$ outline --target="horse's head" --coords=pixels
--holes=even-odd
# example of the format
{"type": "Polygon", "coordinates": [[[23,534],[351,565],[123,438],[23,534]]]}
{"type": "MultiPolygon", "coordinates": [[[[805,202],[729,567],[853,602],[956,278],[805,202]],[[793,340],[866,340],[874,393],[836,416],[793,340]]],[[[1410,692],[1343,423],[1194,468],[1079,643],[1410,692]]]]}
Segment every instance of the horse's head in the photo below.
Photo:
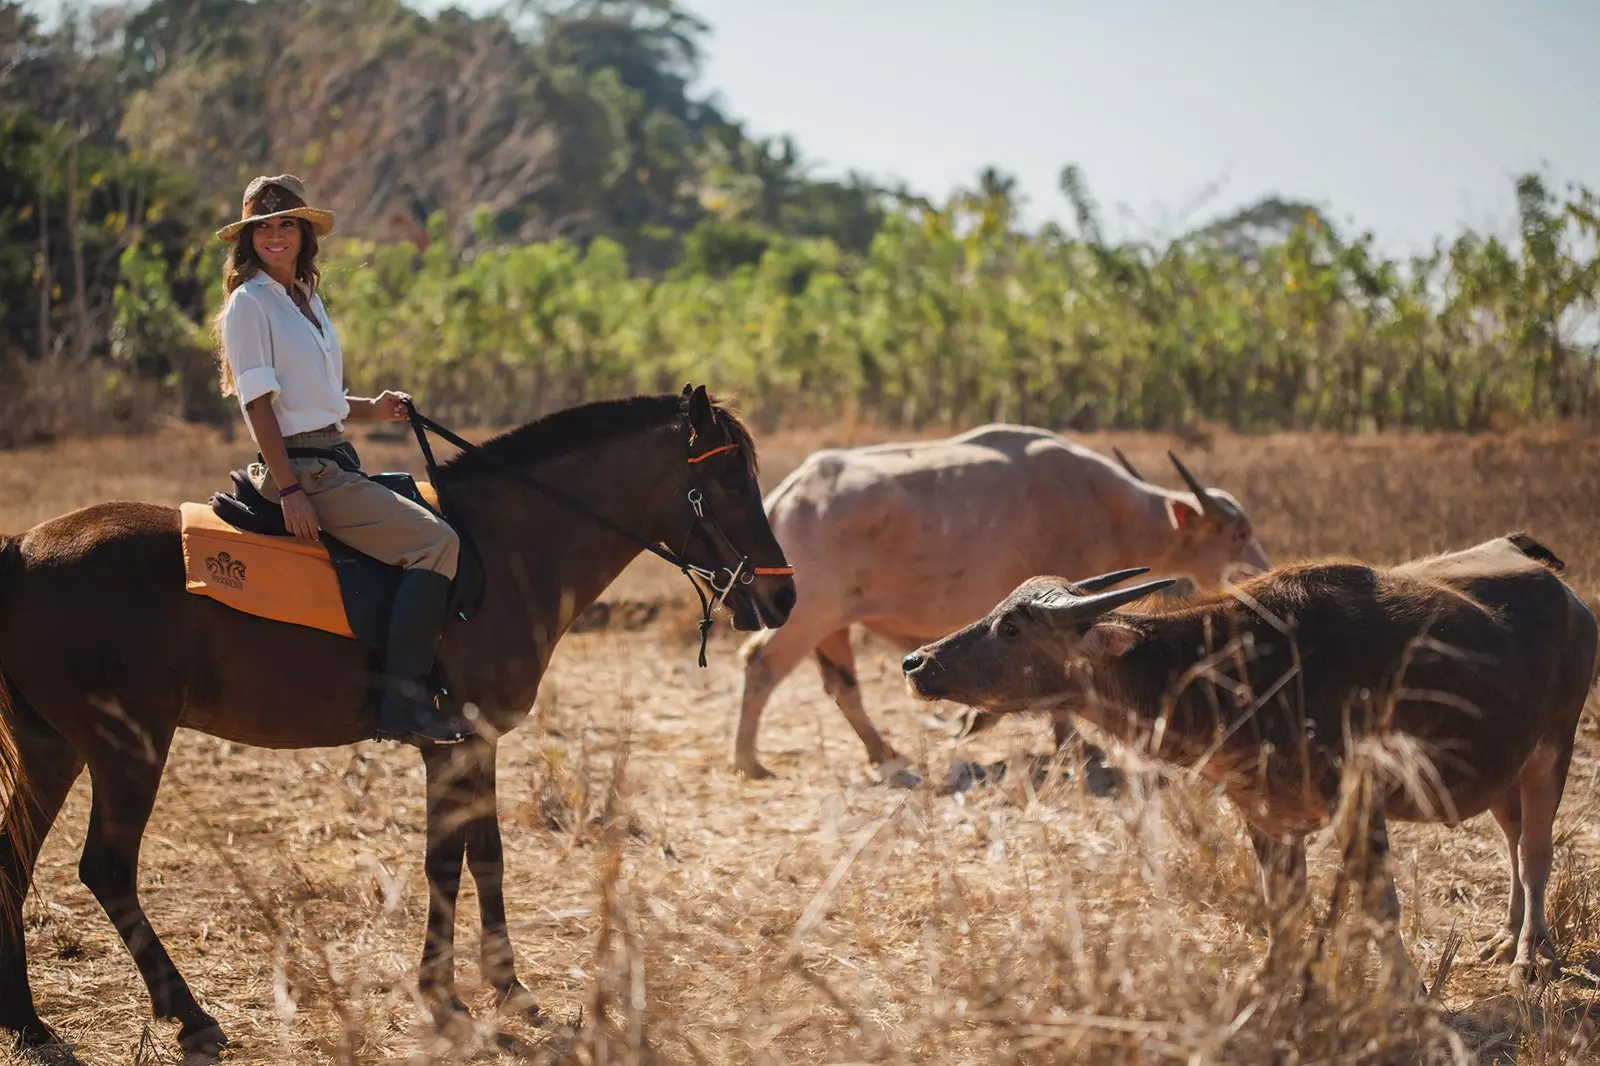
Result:
{"type": "Polygon", "coordinates": [[[754,442],[747,428],[733,413],[713,403],[703,387],[685,386],[683,396],[688,432],[688,451],[684,474],[685,517],[683,534],[673,545],[690,564],[713,572],[708,582],[730,610],[735,630],[778,628],[786,621],[796,602],[793,573],[768,521],[757,477],[758,467],[754,442]]]}

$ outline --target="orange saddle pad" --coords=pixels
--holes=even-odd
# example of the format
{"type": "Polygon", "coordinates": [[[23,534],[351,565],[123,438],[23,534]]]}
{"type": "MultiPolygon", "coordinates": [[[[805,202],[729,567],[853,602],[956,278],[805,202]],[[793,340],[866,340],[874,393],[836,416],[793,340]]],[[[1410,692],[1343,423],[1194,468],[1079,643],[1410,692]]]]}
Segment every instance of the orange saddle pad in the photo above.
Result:
{"type": "MultiPolygon", "coordinates": [[[[237,610],[273,620],[311,627],[354,639],[333,563],[323,543],[287,536],[269,536],[243,531],[220,519],[208,504],[185,502],[180,505],[182,547],[185,563],[187,592],[211,598],[237,610]]],[[[438,509],[437,495],[429,482],[417,481],[418,492],[429,505],[438,509]]]]}
{"type": "Polygon", "coordinates": [[[267,536],[241,531],[219,519],[208,504],[185,502],[180,505],[182,547],[185,563],[187,592],[212,598],[236,610],[278,621],[312,627],[353,639],[332,561],[323,544],[294,537],[267,536]]]}

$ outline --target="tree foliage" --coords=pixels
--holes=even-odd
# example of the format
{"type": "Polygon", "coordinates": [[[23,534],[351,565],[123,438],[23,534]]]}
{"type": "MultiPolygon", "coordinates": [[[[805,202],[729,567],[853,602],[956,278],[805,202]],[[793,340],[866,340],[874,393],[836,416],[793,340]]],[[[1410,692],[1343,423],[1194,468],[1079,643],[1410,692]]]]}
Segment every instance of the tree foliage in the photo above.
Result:
{"type": "Polygon", "coordinates": [[[1520,239],[1512,245],[1468,232],[1411,262],[1380,256],[1370,235],[1339,234],[1315,206],[1273,196],[1165,243],[1112,241],[1085,174],[1069,165],[1058,181],[1071,223],[1021,230],[1016,179],[991,167],[943,203],[857,175],[818,179],[790,137],[756,137],[692,90],[707,28],[671,0],[568,0],[473,17],[453,8],[430,18],[394,0],[161,0],[82,10],[48,28],[10,0],[0,6],[0,371],[27,366],[146,382],[187,418],[229,413],[208,401],[204,323],[215,308],[219,249],[209,232],[236,214],[238,191],[254,173],[293,170],[339,213],[340,235],[327,245],[327,285],[356,390],[403,383],[443,416],[485,422],[512,420],[591,397],[703,379],[740,396],[763,422],[846,414],[916,427],[1007,418],[1055,426],[1177,427],[1210,420],[1241,428],[1483,428],[1533,420],[1595,416],[1600,224],[1594,195],[1577,186],[1557,195],[1535,174],[1514,187],[1520,239]]]}

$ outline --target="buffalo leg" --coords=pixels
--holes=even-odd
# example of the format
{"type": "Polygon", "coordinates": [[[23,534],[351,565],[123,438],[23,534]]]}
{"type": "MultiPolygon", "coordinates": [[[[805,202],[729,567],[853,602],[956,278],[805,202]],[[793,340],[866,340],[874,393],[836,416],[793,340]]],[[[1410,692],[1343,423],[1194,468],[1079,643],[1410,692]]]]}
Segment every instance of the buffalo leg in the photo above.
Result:
{"type": "Polygon", "coordinates": [[[213,1054],[229,1044],[218,1023],[201,1008],[146,917],[137,894],[137,874],[141,840],[153,807],[172,734],[168,730],[165,736],[142,733],[130,744],[106,747],[90,755],[88,762],[93,791],[91,815],[79,866],[80,881],[91,891],[117,930],[147,986],[155,1016],[180,1022],[179,1042],[188,1053],[213,1054]]]}
{"type": "Polygon", "coordinates": [[[470,772],[475,779],[471,794],[472,809],[466,812],[466,852],[468,868],[476,886],[481,918],[481,966],[484,977],[494,990],[496,1007],[520,1011],[532,1018],[540,1017],[540,1009],[528,991],[516,977],[514,953],[508,931],[503,892],[504,860],[496,807],[495,746],[486,742],[470,742],[472,747],[462,755],[471,760],[470,772]]]}
{"type": "Polygon", "coordinates": [[[5,817],[6,830],[0,837],[0,890],[5,894],[0,901],[0,1027],[19,1038],[25,1047],[39,1047],[59,1042],[57,1036],[37,1015],[28,976],[22,906],[29,888],[39,850],[85,762],[65,739],[20,709],[4,723],[10,729],[28,779],[28,795],[11,797],[5,817]]]}
{"type": "Polygon", "coordinates": [[[1510,964],[1516,956],[1525,911],[1525,894],[1522,882],[1518,855],[1522,825],[1521,797],[1517,787],[1513,786],[1510,792],[1490,808],[1506,839],[1510,873],[1509,905],[1505,924],[1499,936],[1480,952],[1480,961],[1491,961],[1502,964],[1510,964]]]}
{"type": "Polygon", "coordinates": [[[1305,900],[1307,892],[1305,839],[1297,834],[1285,840],[1251,829],[1251,837],[1258,864],[1263,900],[1274,924],[1289,915],[1305,900]]]}
{"type": "Polygon", "coordinates": [[[815,628],[807,629],[803,620],[791,617],[784,627],[760,633],[747,644],[740,715],[734,744],[733,761],[735,770],[747,778],[764,779],[774,776],[758,761],[756,745],[761,716],[773,690],[803,659],[815,646],[819,635],[815,628]]]}
{"type": "Polygon", "coordinates": [[[1553,858],[1553,824],[1563,788],[1570,755],[1570,747],[1567,752],[1533,760],[1519,777],[1522,823],[1518,846],[1519,872],[1524,895],[1524,914],[1513,962],[1513,980],[1521,984],[1542,977],[1555,977],[1559,971],[1559,963],[1545,916],[1545,896],[1553,858]]]}
{"type": "Polygon", "coordinates": [[[875,766],[894,759],[897,755],[874,727],[864,708],[848,628],[832,632],[816,646],[815,653],[824,686],[864,745],[868,761],[875,766]]]}

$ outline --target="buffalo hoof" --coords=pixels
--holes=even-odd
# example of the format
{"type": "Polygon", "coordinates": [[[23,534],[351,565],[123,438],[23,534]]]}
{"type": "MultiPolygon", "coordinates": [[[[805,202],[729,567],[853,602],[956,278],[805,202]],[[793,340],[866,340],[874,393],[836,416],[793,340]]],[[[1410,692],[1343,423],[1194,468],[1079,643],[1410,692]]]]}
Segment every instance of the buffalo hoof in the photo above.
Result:
{"type": "Polygon", "coordinates": [[[747,780],[766,780],[776,778],[774,774],[753,758],[749,759],[736,759],[734,767],[735,771],[747,780]]]}
{"type": "Polygon", "coordinates": [[[899,757],[894,757],[873,767],[871,772],[875,781],[880,784],[886,784],[892,787],[908,790],[913,790],[920,787],[925,780],[921,775],[910,769],[907,761],[899,757]]]}
{"type": "Polygon", "coordinates": [[[1530,958],[1519,957],[1512,962],[1509,975],[1511,987],[1518,992],[1533,990],[1542,985],[1552,983],[1561,977],[1561,966],[1559,960],[1541,951],[1530,958]]]}
{"type": "Polygon", "coordinates": [[[1519,932],[1513,931],[1502,931],[1500,935],[1480,951],[1478,958],[1480,962],[1492,963],[1509,966],[1517,956],[1519,932]]]}

